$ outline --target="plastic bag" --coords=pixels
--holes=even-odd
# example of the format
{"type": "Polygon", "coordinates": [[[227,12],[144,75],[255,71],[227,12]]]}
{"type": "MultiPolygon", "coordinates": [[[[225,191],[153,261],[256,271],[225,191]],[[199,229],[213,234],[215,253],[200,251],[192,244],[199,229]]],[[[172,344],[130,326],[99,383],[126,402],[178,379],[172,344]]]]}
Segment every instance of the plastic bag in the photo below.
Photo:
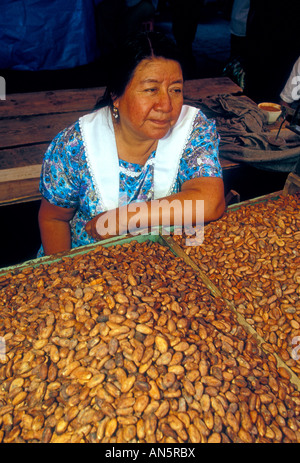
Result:
{"type": "Polygon", "coordinates": [[[29,70],[29,71],[65,69],[87,64],[94,61],[98,57],[99,53],[97,46],[96,28],[94,14],[94,4],[92,0],[0,0],[0,69],[29,70]]]}

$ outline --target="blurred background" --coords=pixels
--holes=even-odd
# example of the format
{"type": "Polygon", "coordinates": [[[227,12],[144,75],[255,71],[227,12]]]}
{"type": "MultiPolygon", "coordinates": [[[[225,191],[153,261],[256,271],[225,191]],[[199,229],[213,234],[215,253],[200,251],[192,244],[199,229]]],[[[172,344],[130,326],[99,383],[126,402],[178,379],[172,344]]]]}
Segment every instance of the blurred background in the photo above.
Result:
{"type": "Polygon", "coordinates": [[[138,28],[160,30],[172,36],[185,51],[189,70],[188,78],[216,77],[226,74],[243,86],[245,93],[256,101],[267,100],[276,100],[299,54],[299,0],[200,0],[51,0],[0,0],[1,11],[0,20],[0,75],[6,79],[6,93],[48,90],[63,88],[80,88],[106,85],[105,69],[107,60],[113,59],[114,48],[132,31],[138,28]],[[242,14],[233,10],[234,2],[242,10],[242,14]]]}

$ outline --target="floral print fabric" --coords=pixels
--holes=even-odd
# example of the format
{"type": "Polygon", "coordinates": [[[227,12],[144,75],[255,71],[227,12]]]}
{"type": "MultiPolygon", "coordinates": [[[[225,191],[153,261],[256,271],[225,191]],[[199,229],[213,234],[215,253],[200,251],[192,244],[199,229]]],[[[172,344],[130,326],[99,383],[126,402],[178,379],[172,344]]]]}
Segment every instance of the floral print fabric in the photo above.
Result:
{"type": "MultiPolygon", "coordinates": [[[[44,158],[40,182],[40,191],[43,197],[52,204],[66,208],[75,208],[76,212],[71,222],[71,230],[72,248],[95,242],[85,231],[85,224],[94,216],[102,212],[95,190],[85,154],[85,150],[78,121],[61,132],[55,137],[49,146],[44,158]]],[[[199,110],[193,124],[193,128],[181,158],[176,182],[172,194],[180,191],[182,184],[188,180],[198,177],[222,177],[222,172],[218,157],[219,138],[216,131],[215,122],[207,119],[205,115],[199,110]]],[[[144,166],[119,160],[120,196],[120,206],[126,202],[148,201],[153,199],[153,173],[155,158],[154,150],[144,166]]],[[[40,249],[39,256],[43,255],[44,250],[40,249]]]]}

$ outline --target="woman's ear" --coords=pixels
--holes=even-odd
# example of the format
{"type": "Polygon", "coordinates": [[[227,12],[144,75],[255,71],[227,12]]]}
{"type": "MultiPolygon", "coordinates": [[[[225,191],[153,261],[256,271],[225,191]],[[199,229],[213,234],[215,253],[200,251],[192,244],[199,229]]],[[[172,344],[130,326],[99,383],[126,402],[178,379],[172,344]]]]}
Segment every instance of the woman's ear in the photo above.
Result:
{"type": "Polygon", "coordinates": [[[111,93],[111,99],[114,107],[118,108],[119,106],[119,100],[117,96],[115,94],[111,93]]]}
{"type": "Polygon", "coordinates": [[[113,101],[113,106],[118,109],[119,109],[119,99],[118,98],[113,101]]]}

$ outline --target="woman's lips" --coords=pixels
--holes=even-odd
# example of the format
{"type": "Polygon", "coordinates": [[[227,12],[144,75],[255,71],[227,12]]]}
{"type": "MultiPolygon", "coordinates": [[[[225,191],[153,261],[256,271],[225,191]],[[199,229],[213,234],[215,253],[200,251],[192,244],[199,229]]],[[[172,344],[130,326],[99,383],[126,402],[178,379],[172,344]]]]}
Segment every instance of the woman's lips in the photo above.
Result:
{"type": "Polygon", "coordinates": [[[162,126],[167,125],[171,122],[168,120],[151,120],[151,122],[157,125],[161,125],[162,126]]]}

